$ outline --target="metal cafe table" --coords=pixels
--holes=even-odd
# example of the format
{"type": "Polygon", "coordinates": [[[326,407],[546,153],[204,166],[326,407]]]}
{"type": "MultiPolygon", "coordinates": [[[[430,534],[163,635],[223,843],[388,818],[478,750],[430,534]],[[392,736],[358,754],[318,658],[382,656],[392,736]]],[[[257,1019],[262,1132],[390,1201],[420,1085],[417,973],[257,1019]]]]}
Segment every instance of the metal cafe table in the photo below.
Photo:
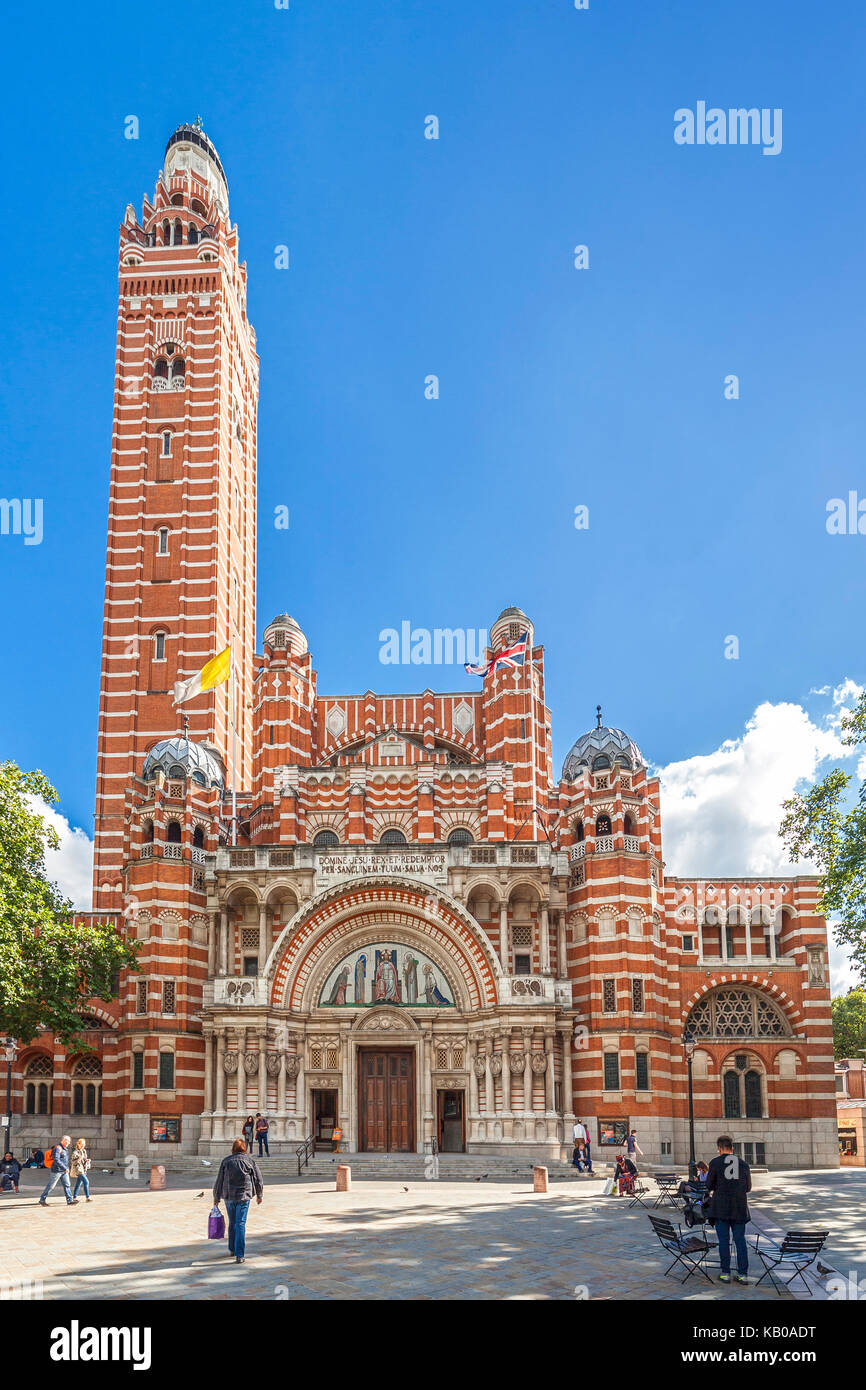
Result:
{"type": "Polygon", "coordinates": [[[676,1209],[678,1205],[675,1194],[683,1179],[680,1174],[660,1172],[652,1175],[658,1189],[658,1194],[652,1206],[659,1207],[668,1205],[676,1209]]]}

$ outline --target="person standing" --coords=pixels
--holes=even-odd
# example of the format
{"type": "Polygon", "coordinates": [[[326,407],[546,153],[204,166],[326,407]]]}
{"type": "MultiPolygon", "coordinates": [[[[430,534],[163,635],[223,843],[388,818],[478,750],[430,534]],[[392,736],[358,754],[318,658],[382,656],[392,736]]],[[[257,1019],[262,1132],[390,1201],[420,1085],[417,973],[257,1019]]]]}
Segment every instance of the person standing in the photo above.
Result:
{"type": "Polygon", "coordinates": [[[213,1189],[214,1204],[225,1201],[228,1217],[228,1255],[234,1255],[237,1264],[245,1262],[245,1237],[247,1213],[254,1194],[258,1205],[262,1203],[263,1183],[261,1173],[255,1160],[247,1154],[245,1141],[239,1138],[233,1142],[231,1155],[222,1160],[213,1189]]]}
{"type": "Polygon", "coordinates": [[[255,1121],[255,1135],[258,1142],[258,1156],[261,1158],[263,1146],[265,1154],[269,1156],[268,1138],[269,1124],[266,1118],[262,1116],[260,1112],[257,1111],[255,1121]]]}
{"type": "Polygon", "coordinates": [[[70,1169],[70,1177],[74,1183],[73,1190],[73,1198],[77,1198],[79,1187],[83,1187],[86,1201],[90,1203],[91,1199],[88,1172],[91,1166],[91,1160],[86,1149],[86,1142],[84,1138],[80,1138],[77,1142],[71,1156],[70,1169]]]}
{"type": "Polygon", "coordinates": [[[252,1153],[255,1131],[255,1118],[250,1113],[247,1117],[242,1127],[242,1136],[246,1144],[248,1153],[252,1153]]]}
{"type": "Polygon", "coordinates": [[[584,1125],[585,1141],[583,1148],[582,1159],[585,1165],[587,1172],[592,1173],[591,1142],[588,1124],[584,1125]]]}
{"type": "Polygon", "coordinates": [[[627,1156],[635,1164],[636,1155],[644,1156],[637,1142],[636,1130],[631,1130],[626,1138],[627,1156]]]}
{"type": "Polygon", "coordinates": [[[720,1282],[731,1282],[731,1262],[730,1241],[732,1237],[737,1255],[737,1282],[745,1285],[748,1281],[748,1250],[745,1237],[745,1228],[750,1218],[747,1195],[751,1188],[751,1172],[749,1164],[733,1154],[733,1142],[730,1136],[724,1135],[717,1139],[718,1155],[709,1164],[705,1187],[711,1196],[707,1218],[714,1224],[718,1240],[721,1271],[720,1282]]]}
{"type": "Polygon", "coordinates": [[[584,1161],[583,1154],[586,1137],[586,1132],[582,1123],[580,1120],[576,1120],[573,1127],[573,1152],[572,1163],[580,1172],[584,1172],[584,1161]]]}
{"type": "Polygon", "coordinates": [[[51,1152],[51,1160],[50,1177],[39,1199],[39,1205],[47,1207],[47,1197],[58,1183],[62,1185],[67,1205],[78,1204],[78,1199],[73,1196],[70,1185],[69,1176],[69,1158],[67,1150],[71,1142],[70,1136],[64,1135],[58,1144],[54,1146],[51,1152]]]}
{"type": "Polygon", "coordinates": [[[19,1191],[20,1164],[11,1151],[7,1151],[0,1165],[0,1191],[19,1191]]]}

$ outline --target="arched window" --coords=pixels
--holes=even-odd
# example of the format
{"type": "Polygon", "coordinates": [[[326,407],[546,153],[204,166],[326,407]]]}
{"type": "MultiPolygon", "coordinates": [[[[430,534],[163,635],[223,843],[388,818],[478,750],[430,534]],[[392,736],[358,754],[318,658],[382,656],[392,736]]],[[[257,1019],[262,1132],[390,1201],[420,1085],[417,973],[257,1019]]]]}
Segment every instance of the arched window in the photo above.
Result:
{"type": "Polygon", "coordinates": [[[30,1060],[25,1069],[25,1098],[24,1110],[26,1114],[37,1115],[49,1115],[52,1111],[53,1071],[53,1060],[44,1053],[30,1060]]]}
{"type": "Polygon", "coordinates": [[[387,829],[381,837],[380,844],[384,846],[405,846],[407,842],[404,833],[397,829],[387,829]]]}
{"type": "Polygon", "coordinates": [[[73,1114],[97,1116],[102,1114],[102,1064],[100,1058],[93,1056],[87,1056],[75,1064],[73,1074],[72,1101],[73,1114]]]}
{"type": "Polygon", "coordinates": [[[163,244],[167,246],[171,243],[171,223],[167,220],[162,223],[163,244]]]}
{"type": "Polygon", "coordinates": [[[178,821],[174,820],[168,823],[167,830],[167,842],[171,844],[177,844],[181,843],[181,827],[178,821]]]}
{"type": "Polygon", "coordinates": [[[171,431],[167,430],[162,432],[162,443],[161,452],[163,457],[170,457],[171,453],[171,448],[172,436],[171,431]]]}
{"type": "Polygon", "coordinates": [[[166,634],[163,632],[158,632],[154,634],[154,660],[161,661],[166,659],[165,648],[165,642],[166,634]]]}
{"type": "Polygon", "coordinates": [[[188,230],[188,240],[189,244],[197,244],[199,237],[198,229],[196,228],[194,224],[190,224],[188,230]]]}
{"type": "Polygon", "coordinates": [[[736,1071],[728,1071],[724,1072],[723,1084],[724,1118],[739,1118],[741,1114],[740,1097],[740,1078],[736,1071]]]}
{"type": "Polygon", "coordinates": [[[168,363],[164,356],[156,359],[154,366],[154,377],[160,379],[167,379],[168,375],[168,363]]]}
{"type": "Polygon", "coordinates": [[[624,835],[633,835],[633,823],[632,818],[627,812],[624,817],[624,835]]]}
{"type": "Polygon", "coordinates": [[[333,849],[339,846],[339,837],[332,829],[325,829],[318,832],[313,839],[313,847],[317,849],[333,849]]]}
{"type": "Polygon", "coordinates": [[[585,833],[583,821],[579,820],[576,825],[575,829],[576,839],[578,843],[584,841],[585,833]]]}
{"type": "Polygon", "coordinates": [[[195,825],[193,833],[193,846],[196,848],[204,848],[204,831],[202,827],[198,825],[195,825]]]}
{"type": "Polygon", "coordinates": [[[696,1037],[745,1038],[760,1038],[790,1036],[790,1030],[783,1015],[776,1005],[755,990],[724,986],[711,990],[694,1005],[688,1019],[687,1028],[696,1037]]]}
{"type": "Polygon", "coordinates": [[[745,1118],[762,1118],[762,1099],[761,1076],[759,1072],[753,1069],[745,1073],[744,1080],[745,1118]]]}
{"type": "Polygon", "coordinates": [[[175,357],[172,362],[171,367],[171,375],[172,379],[181,378],[185,376],[185,360],[181,357],[175,357]]]}
{"type": "Polygon", "coordinates": [[[595,832],[597,837],[603,837],[612,835],[612,825],[610,816],[603,813],[597,817],[595,832]]]}
{"type": "Polygon", "coordinates": [[[183,241],[183,225],[180,220],[176,220],[174,226],[174,234],[173,241],[175,245],[180,245],[183,241]]]}
{"type": "Polygon", "coordinates": [[[169,528],[163,527],[157,531],[157,555],[168,555],[168,548],[169,528]]]}
{"type": "Polygon", "coordinates": [[[146,843],[152,843],[154,839],[154,828],[153,821],[148,819],[143,822],[143,841],[146,843]]]}
{"type": "Polygon", "coordinates": [[[459,827],[451,831],[447,838],[447,844],[455,846],[464,846],[474,844],[473,835],[465,828],[459,827]]]}

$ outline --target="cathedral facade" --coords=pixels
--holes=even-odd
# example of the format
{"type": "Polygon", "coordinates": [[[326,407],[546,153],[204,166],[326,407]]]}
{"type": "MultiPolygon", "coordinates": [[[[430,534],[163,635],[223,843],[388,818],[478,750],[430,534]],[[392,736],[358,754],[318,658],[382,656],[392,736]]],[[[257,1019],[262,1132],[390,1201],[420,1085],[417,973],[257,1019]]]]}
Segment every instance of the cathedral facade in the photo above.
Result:
{"type": "Polygon", "coordinates": [[[120,230],[118,334],[98,743],[94,914],[115,919],[139,941],[141,973],[123,972],[116,1002],[91,1001],[87,1052],[70,1053],[46,1034],[21,1051],[16,1064],[17,1147],[68,1132],[86,1135],[99,1157],[223,1153],[248,1114],[267,1114],[272,1152],[291,1153],[308,1139],[349,1152],[518,1154],[550,1160],[570,1157],[573,1122],[582,1119],[601,1158],[635,1129],[647,1160],[675,1165],[688,1159],[690,1077],[697,1151],[709,1157],[724,1129],[752,1162],[805,1167],[838,1161],[826,932],[813,877],[678,879],[664,862],[661,787],[633,739],[595,716],[558,769],[553,763],[544,652],[528,614],[507,606],[491,626],[489,656],[528,635],[523,664],[489,672],[473,692],[322,694],[302,626],[281,613],[256,637],[256,425],[259,367],[225,173],[214,146],[198,126],[181,126],[169,140],[153,199],[127,210],[120,230]],[[234,677],[176,708],[172,689],[230,646],[234,677]]]}

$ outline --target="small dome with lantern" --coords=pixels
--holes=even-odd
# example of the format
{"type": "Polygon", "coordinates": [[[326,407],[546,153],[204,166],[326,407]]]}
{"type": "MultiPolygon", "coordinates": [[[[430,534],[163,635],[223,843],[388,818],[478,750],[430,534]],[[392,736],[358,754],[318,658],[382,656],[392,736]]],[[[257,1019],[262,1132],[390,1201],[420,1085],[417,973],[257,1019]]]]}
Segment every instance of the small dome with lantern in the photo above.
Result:
{"type": "Polygon", "coordinates": [[[638,747],[626,733],[619,729],[601,725],[601,707],[597,706],[597,726],[578,738],[564,760],[562,775],[565,780],[573,780],[586,770],[601,771],[618,766],[631,770],[646,766],[645,760],[638,747]]]}
{"type": "Polygon", "coordinates": [[[156,743],[146,756],[143,771],[144,780],[150,780],[160,769],[169,778],[189,778],[200,786],[211,788],[223,789],[225,784],[223,771],[214,752],[203,745],[180,735],[156,743]]]}

